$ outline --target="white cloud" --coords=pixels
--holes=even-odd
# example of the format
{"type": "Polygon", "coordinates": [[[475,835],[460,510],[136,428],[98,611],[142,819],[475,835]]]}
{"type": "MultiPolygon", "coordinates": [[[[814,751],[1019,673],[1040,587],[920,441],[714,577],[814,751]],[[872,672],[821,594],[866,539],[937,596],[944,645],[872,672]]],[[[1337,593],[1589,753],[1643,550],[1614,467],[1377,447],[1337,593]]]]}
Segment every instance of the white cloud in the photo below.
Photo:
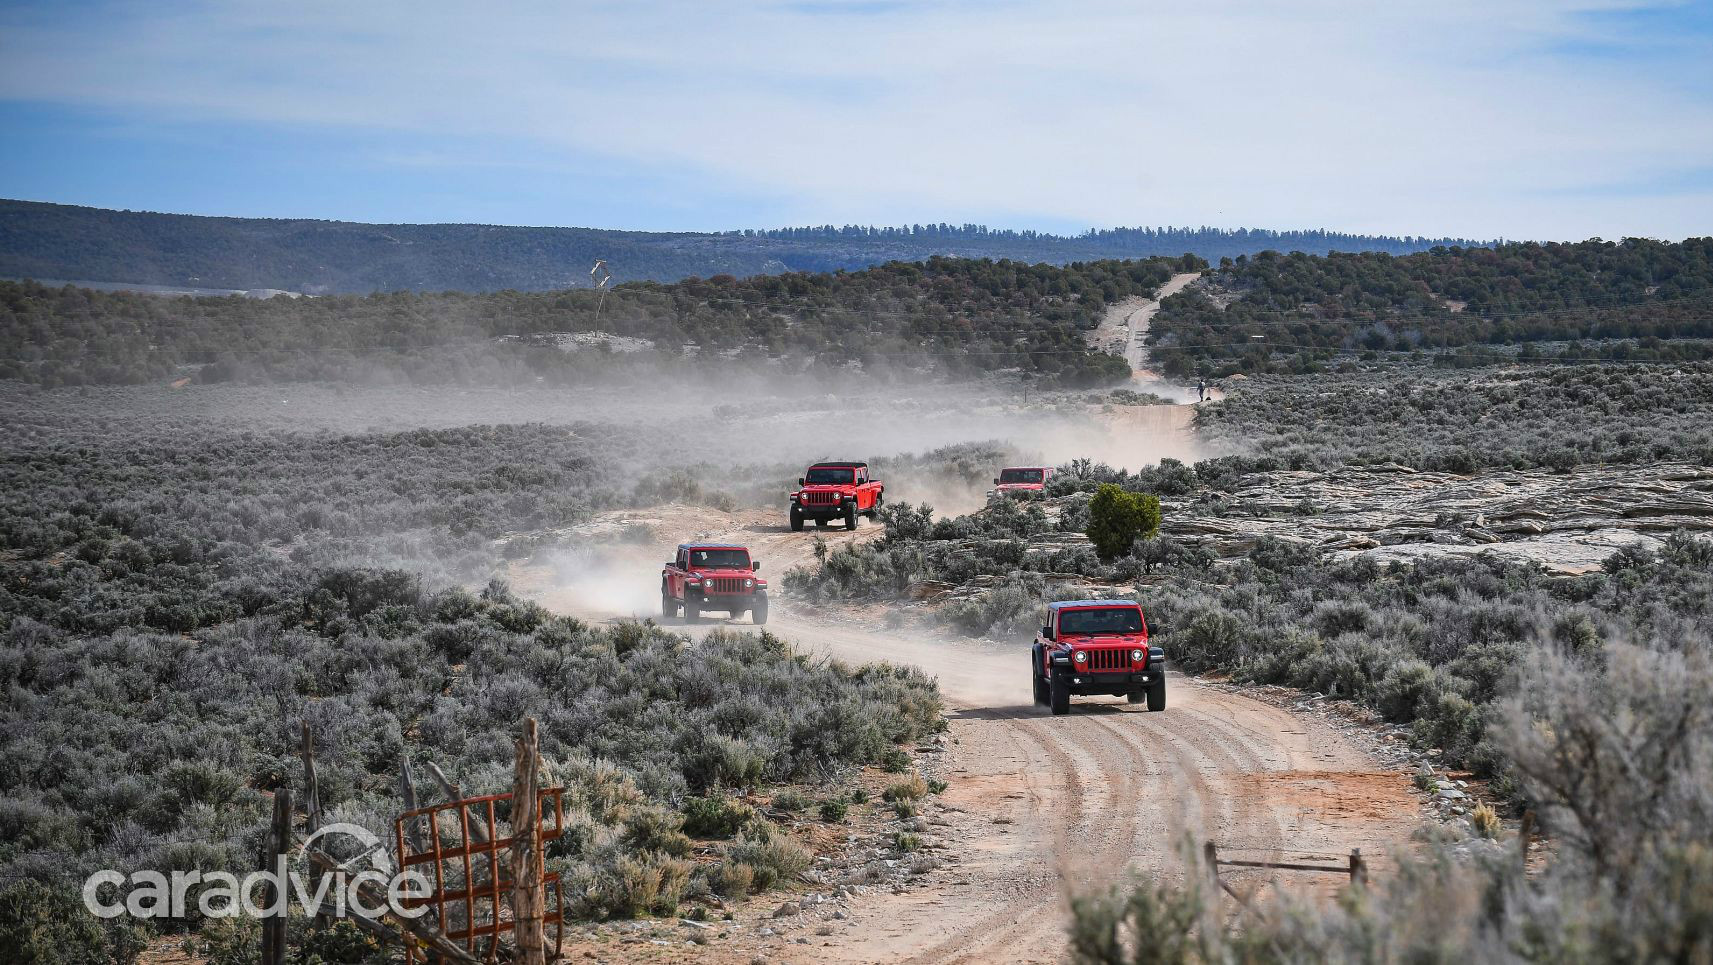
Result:
{"type": "Polygon", "coordinates": [[[512,139],[577,160],[699,170],[709,190],[777,195],[802,222],[960,220],[1299,226],[1490,237],[1679,236],[1713,229],[1713,80],[1671,44],[1705,45],[1707,38],[1660,38],[1659,60],[1565,54],[1579,44],[1613,42],[1585,13],[1639,6],[1622,0],[1404,3],[1340,0],[1043,4],[993,1],[881,4],[552,3],[460,5],[424,3],[223,3],[164,10],[152,3],[5,21],[0,97],[106,106],[176,118],[318,125],[512,139]],[[1660,192],[1601,190],[1601,186],[1678,183],[1660,192]]]}

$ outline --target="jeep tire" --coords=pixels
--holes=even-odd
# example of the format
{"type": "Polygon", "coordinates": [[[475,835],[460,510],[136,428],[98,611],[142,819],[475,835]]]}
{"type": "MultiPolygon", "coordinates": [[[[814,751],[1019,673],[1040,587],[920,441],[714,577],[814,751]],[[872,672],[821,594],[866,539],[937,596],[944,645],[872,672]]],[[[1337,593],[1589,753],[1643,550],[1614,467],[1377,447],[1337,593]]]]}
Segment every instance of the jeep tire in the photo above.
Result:
{"type": "Polygon", "coordinates": [[[664,587],[661,596],[661,609],[663,618],[677,617],[679,610],[679,604],[664,587]]]}
{"type": "Polygon", "coordinates": [[[1150,712],[1158,712],[1166,710],[1166,685],[1164,675],[1159,675],[1147,690],[1147,707],[1150,712]]]}
{"type": "Polygon", "coordinates": [[[750,612],[752,621],[756,626],[766,625],[769,607],[768,600],[765,595],[759,595],[756,600],[750,612]]]}
{"type": "Polygon", "coordinates": [[[690,623],[698,623],[701,615],[699,602],[687,596],[683,604],[685,622],[690,623]]]}
{"type": "Polygon", "coordinates": [[[1037,706],[1045,705],[1049,698],[1048,690],[1039,670],[1040,653],[1038,648],[1032,648],[1030,655],[1030,672],[1032,687],[1033,703],[1037,706]]]}
{"type": "Polygon", "coordinates": [[[1070,696],[1069,683],[1063,676],[1054,675],[1049,684],[1049,692],[1051,713],[1056,716],[1068,714],[1070,707],[1070,696]]]}
{"type": "Polygon", "coordinates": [[[790,510],[790,527],[793,532],[801,532],[804,528],[804,519],[800,507],[794,504],[790,510]]]}
{"type": "Polygon", "coordinates": [[[844,522],[846,530],[854,530],[858,528],[858,522],[861,516],[856,507],[856,503],[854,501],[846,505],[844,512],[844,522]]]}
{"type": "Polygon", "coordinates": [[[1129,691],[1125,696],[1128,704],[1135,705],[1143,704],[1149,691],[1138,689],[1129,691]]]}

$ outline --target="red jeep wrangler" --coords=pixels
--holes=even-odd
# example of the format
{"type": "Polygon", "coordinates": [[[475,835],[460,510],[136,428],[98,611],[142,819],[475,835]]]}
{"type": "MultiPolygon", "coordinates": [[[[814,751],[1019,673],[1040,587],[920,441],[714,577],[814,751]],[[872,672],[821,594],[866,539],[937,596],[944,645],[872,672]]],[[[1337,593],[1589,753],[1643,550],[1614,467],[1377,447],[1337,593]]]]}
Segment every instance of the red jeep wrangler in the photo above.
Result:
{"type": "Polygon", "coordinates": [[[866,462],[822,462],[810,466],[798,481],[799,489],[790,494],[789,516],[792,531],[802,531],[805,520],[813,519],[819,527],[826,527],[833,519],[843,519],[846,530],[855,530],[861,516],[874,517],[883,503],[884,484],[870,477],[866,462]]]}
{"type": "Polygon", "coordinates": [[[1054,470],[1050,467],[1013,467],[1003,469],[1000,475],[993,480],[996,489],[987,492],[990,498],[1028,493],[1042,493],[1048,480],[1052,478],[1054,470]]]}
{"type": "Polygon", "coordinates": [[[768,613],[767,583],[755,575],[761,564],[752,560],[746,547],[723,544],[679,544],[675,559],[667,562],[662,571],[661,594],[662,616],[673,617],[681,611],[688,622],[695,622],[705,610],[722,611],[735,618],[747,611],[756,625],[765,625],[768,613]]]}
{"type": "Polygon", "coordinates": [[[1126,697],[1131,705],[1146,702],[1148,711],[1164,711],[1167,702],[1162,649],[1149,646],[1147,626],[1140,607],[1134,602],[1089,600],[1050,603],[1046,622],[1031,649],[1031,673],[1035,703],[1049,705],[1054,715],[1068,714],[1070,695],[1107,694],[1126,697]]]}

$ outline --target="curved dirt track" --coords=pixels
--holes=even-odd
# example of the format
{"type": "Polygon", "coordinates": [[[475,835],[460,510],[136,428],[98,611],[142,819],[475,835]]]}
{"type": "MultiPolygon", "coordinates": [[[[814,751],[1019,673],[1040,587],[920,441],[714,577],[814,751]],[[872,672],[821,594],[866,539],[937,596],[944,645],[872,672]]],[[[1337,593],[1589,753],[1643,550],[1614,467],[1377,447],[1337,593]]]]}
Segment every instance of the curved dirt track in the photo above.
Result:
{"type": "MultiPolygon", "coordinates": [[[[1168,710],[1152,714],[1114,698],[1078,698],[1069,716],[1055,718],[1031,704],[1025,648],[935,638],[907,630],[887,630],[842,608],[807,609],[776,603],[769,628],[807,652],[855,663],[882,661],[915,665],[937,678],[951,713],[949,787],[940,799],[955,810],[941,836],[956,862],[902,894],[870,893],[855,902],[848,927],[822,942],[778,947],[777,960],[847,962],[1050,962],[1062,959],[1069,896],[1119,880],[1127,873],[1177,875],[1179,842],[1186,830],[1240,857],[1288,856],[1342,862],[1352,847],[1380,861],[1412,828],[1417,808],[1403,775],[1381,769],[1337,731],[1317,721],[1171,674],[1168,710]]],[[[814,533],[792,533],[757,512],[681,537],[746,542],[776,582],[785,570],[813,559],[814,533]]],[[[594,619],[628,616],[555,591],[550,581],[520,573],[520,587],[550,607],[594,619]]],[[[877,537],[881,528],[870,524],[855,532],[821,531],[830,544],[877,537]]],[[[1339,878],[1300,875],[1285,883],[1292,888],[1329,890],[1339,878]]],[[[1238,889],[1262,887],[1263,878],[1226,872],[1238,889]]]]}

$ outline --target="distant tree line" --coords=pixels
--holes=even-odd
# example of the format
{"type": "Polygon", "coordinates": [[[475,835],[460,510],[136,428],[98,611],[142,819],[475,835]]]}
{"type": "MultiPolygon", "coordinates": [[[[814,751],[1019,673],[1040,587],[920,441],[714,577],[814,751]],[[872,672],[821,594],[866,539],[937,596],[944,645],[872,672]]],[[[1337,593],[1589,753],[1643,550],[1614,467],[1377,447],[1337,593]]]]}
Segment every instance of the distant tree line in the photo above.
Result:
{"type": "MultiPolygon", "coordinates": [[[[1151,354],[1172,374],[1302,370],[1305,362],[1323,361],[1340,352],[1390,352],[1580,340],[1672,340],[1713,338],[1713,237],[1668,243],[1638,239],[1557,244],[1516,243],[1487,248],[1449,247],[1398,257],[1383,254],[1285,255],[1275,251],[1227,260],[1204,282],[1166,300],[1150,328],[1151,354]]],[[[1650,341],[1636,357],[1682,357],[1650,341]]],[[[1688,350],[1688,358],[1707,357],[1698,346],[1688,350]]]]}
{"type": "Polygon", "coordinates": [[[1275,250],[1323,254],[1330,252],[1382,252],[1400,254],[1447,246],[1471,247],[1482,243],[1469,239],[1350,234],[1322,229],[1286,231],[1247,228],[1227,229],[1205,226],[1092,228],[1079,234],[1066,236],[1032,230],[997,229],[974,223],[954,224],[941,223],[896,226],[828,225],[734,231],[729,236],[808,242],[893,242],[922,241],[944,244],[968,243],[1009,246],[996,252],[1025,258],[1027,250],[1043,253],[1043,260],[1054,261],[1056,255],[1077,258],[1142,256],[1186,251],[1210,260],[1275,250]]]}
{"type": "Polygon", "coordinates": [[[701,233],[455,224],[387,225],[320,220],[215,218],[0,200],[0,277],[109,282],[239,290],[270,288],[318,294],[388,291],[539,291],[590,286],[589,266],[604,259],[617,281],[665,281],[728,274],[740,277],[796,271],[855,270],[891,261],[918,261],[936,255],[1054,263],[1194,254],[1210,260],[1271,249],[1411,252],[1460,240],[1352,235],[1320,231],[1274,232],[1252,229],[1128,228],[1093,230],[1074,237],[943,223],[894,227],[829,226],[701,233]]]}

